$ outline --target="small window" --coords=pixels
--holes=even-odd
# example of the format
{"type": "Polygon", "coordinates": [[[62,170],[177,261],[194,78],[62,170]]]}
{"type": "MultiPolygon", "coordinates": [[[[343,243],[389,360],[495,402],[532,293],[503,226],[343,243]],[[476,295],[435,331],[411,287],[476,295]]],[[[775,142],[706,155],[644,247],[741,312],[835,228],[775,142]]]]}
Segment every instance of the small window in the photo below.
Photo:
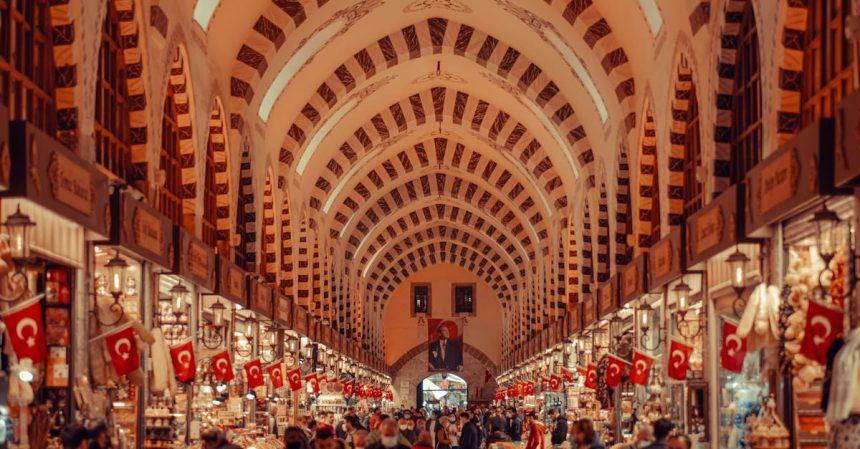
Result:
{"type": "Polygon", "coordinates": [[[455,314],[464,314],[475,315],[475,299],[474,294],[475,288],[475,284],[458,284],[453,287],[454,293],[453,291],[454,302],[453,309],[455,314]]]}
{"type": "Polygon", "coordinates": [[[429,315],[430,313],[431,289],[430,284],[412,284],[412,306],[411,315],[414,316],[421,314],[429,315]]]}

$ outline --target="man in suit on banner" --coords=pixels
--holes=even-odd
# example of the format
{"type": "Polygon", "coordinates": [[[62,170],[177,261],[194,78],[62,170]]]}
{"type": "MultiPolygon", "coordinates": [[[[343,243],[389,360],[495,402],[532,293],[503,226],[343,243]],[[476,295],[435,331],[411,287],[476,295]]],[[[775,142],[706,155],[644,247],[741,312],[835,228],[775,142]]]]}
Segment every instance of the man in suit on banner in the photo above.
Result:
{"type": "Polygon", "coordinates": [[[431,370],[442,371],[461,371],[463,363],[462,352],[462,340],[456,334],[457,326],[455,322],[447,320],[440,323],[436,329],[437,339],[431,342],[429,349],[429,361],[431,370]],[[454,327],[454,335],[452,335],[451,327],[454,327]]]}

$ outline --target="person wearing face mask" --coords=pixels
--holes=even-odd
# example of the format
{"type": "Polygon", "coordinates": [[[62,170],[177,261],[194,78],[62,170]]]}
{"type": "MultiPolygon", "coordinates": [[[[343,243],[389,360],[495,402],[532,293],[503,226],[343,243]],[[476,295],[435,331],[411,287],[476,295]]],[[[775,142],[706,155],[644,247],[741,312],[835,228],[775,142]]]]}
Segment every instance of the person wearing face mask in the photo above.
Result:
{"type": "Polygon", "coordinates": [[[411,445],[402,436],[398,430],[398,423],[393,419],[388,418],[382,421],[379,426],[379,441],[369,445],[366,449],[411,449],[411,445]]]}

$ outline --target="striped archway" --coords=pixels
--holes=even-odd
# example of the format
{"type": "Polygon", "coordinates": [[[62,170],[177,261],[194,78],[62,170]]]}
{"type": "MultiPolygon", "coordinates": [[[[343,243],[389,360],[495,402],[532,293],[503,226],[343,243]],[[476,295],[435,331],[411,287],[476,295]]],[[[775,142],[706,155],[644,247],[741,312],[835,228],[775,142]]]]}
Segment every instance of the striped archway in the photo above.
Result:
{"type": "Polygon", "coordinates": [[[281,230],[280,234],[281,248],[280,277],[280,293],[286,297],[291,301],[295,301],[295,276],[293,252],[293,238],[291,222],[291,214],[289,196],[285,193],[283,197],[281,212],[281,230]]]}
{"type": "MultiPolygon", "coordinates": [[[[677,67],[674,80],[674,93],[671,104],[672,110],[672,125],[670,129],[670,148],[668,156],[668,163],[667,192],[669,204],[669,226],[678,226],[683,224],[685,217],[685,183],[687,182],[684,164],[688,151],[687,132],[688,115],[692,106],[691,102],[696,101],[695,94],[695,88],[691,66],[686,55],[681,55],[677,67]]],[[[694,138],[699,139],[698,134],[694,138]]]]}
{"type": "Polygon", "coordinates": [[[634,244],[632,240],[632,225],[630,191],[630,176],[627,150],[623,143],[622,143],[617,156],[618,158],[616,178],[615,227],[615,261],[616,267],[621,267],[629,263],[632,259],[632,251],[634,244]]]}
{"type": "MultiPolygon", "coordinates": [[[[206,173],[207,183],[210,177],[214,185],[215,203],[215,217],[208,217],[204,216],[204,220],[214,227],[215,241],[216,248],[227,247],[230,240],[230,219],[229,150],[225,132],[224,113],[220,98],[216,97],[209,117],[209,133],[207,143],[207,158],[211,158],[213,173],[206,173]]],[[[207,171],[211,167],[207,166],[207,171]]]]}
{"type": "Polygon", "coordinates": [[[250,141],[246,138],[242,142],[242,148],[240,162],[240,172],[239,193],[237,197],[237,203],[236,232],[239,237],[239,246],[236,256],[236,264],[249,271],[254,271],[256,248],[256,211],[255,207],[251,149],[250,141]]]}
{"type": "Polygon", "coordinates": [[[598,195],[597,236],[597,273],[596,280],[600,283],[608,281],[611,274],[611,259],[609,233],[609,214],[608,201],[605,183],[601,181],[599,186],[598,195]]]}
{"type": "Polygon", "coordinates": [[[266,173],[264,187],[262,194],[262,221],[259,271],[267,284],[276,285],[278,272],[277,261],[275,223],[274,192],[272,169],[268,169],[266,173]]]}
{"type": "Polygon", "coordinates": [[[190,78],[188,71],[187,56],[183,45],[177,45],[174,51],[167,82],[168,88],[172,90],[172,96],[175,110],[178,133],[178,144],[181,172],[181,195],[183,215],[188,216],[194,216],[196,211],[197,181],[195,150],[193,140],[193,133],[192,100],[190,92],[190,78]]]}
{"type": "Polygon", "coordinates": [[[661,214],[659,186],[660,182],[657,152],[656,127],[652,113],[650,104],[646,104],[643,116],[642,134],[640,139],[638,161],[639,167],[638,180],[637,213],[636,217],[637,245],[640,251],[647,248],[660,239],[660,218],[661,214]]]}
{"type": "Polygon", "coordinates": [[[575,226],[575,221],[573,217],[569,217],[565,223],[567,242],[567,255],[566,259],[567,263],[567,308],[571,308],[580,302],[580,274],[579,263],[580,259],[578,250],[579,246],[575,226]]]}

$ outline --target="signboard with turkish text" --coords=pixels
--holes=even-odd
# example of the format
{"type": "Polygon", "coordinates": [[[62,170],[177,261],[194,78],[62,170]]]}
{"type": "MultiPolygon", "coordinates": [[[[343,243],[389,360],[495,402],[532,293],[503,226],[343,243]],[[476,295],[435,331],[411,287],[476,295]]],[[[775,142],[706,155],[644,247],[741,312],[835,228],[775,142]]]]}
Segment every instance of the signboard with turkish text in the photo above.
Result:
{"type": "Polygon", "coordinates": [[[583,294],[582,297],[583,298],[582,305],[582,323],[583,329],[591,325],[597,321],[597,311],[596,302],[590,294],[583,294]]]}
{"type": "Polygon", "coordinates": [[[268,318],[272,318],[273,289],[269,285],[262,283],[257,279],[253,278],[249,278],[250,306],[251,310],[263,315],[268,318]]]}
{"type": "Polygon", "coordinates": [[[230,261],[222,255],[218,255],[216,259],[217,271],[215,293],[234,303],[245,307],[247,306],[246,289],[246,272],[230,261]]]}
{"type": "Polygon", "coordinates": [[[671,281],[680,276],[684,268],[683,259],[682,231],[678,229],[674,229],[671,233],[652,246],[649,250],[649,257],[648,274],[649,278],[648,286],[652,291],[663,287],[666,283],[671,281]]]}
{"type": "Polygon", "coordinates": [[[835,170],[834,177],[836,186],[860,186],[860,89],[844,99],[840,105],[837,123],[837,145],[835,151],[835,170]]]}
{"type": "Polygon", "coordinates": [[[598,314],[601,319],[605,318],[610,314],[614,312],[618,309],[617,291],[616,287],[617,283],[617,276],[613,275],[609,280],[599,285],[597,292],[598,314]]]}
{"type": "Polygon", "coordinates": [[[742,186],[734,185],[728,188],[712,201],[687,219],[687,260],[689,266],[705,261],[738,243],[738,211],[743,210],[740,206],[742,186]]]}
{"type": "Polygon", "coordinates": [[[634,259],[622,269],[618,277],[620,304],[622,306],[646,293],[647,289],[646,269],[648,253],[642,253],[634,259]]]}
{"type": "Polygon", "coordinates": [[[169,219],[158,211],[144,200],[138,200],[132,192],[125,190],[116,192],[111,199],[113,212],[111,222],[112,224],[109,243],[121,246],[135,253],[139,256],[164,268],[169,269],[173,267],[174,253],[175,249],[174,242],[173,225],[169,219]]]}
{"type": "Polygon", "coordinates": [[[292,301],[286,296],[275,293],[274,315],[274,319],[279,324],[288,328],[293,328],[291,321],[292,317],[292,301]]]}
{"type": "Polygon", "coordinates": [[[174,250],[175,258],[174,268],[177,274],[198,286],[211,292],[215,290],[215,254],[213,249],[187,231],[178,226],[174,226],[174,241],[176,245],[174,250]]]}

